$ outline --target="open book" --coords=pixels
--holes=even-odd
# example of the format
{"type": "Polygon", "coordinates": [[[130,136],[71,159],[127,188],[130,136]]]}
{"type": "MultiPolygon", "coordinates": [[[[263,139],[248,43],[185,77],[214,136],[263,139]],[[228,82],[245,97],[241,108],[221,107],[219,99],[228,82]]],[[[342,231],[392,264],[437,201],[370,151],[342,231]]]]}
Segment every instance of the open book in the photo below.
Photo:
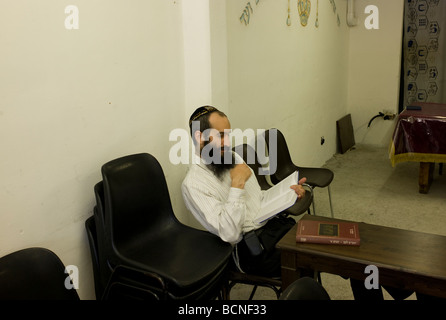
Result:
{"type": "Polygon", "coordinates": [[[289,187],[298,184],[299,176],[298,171],[296,171],[269,189],[264,192],[264,196],[262,200],[260,212],[254,221],[256,223],[260,223],[270,218],[286,209],[290,207],[295,203],[297,199],[297,195],[295,191],[289,187]]]}

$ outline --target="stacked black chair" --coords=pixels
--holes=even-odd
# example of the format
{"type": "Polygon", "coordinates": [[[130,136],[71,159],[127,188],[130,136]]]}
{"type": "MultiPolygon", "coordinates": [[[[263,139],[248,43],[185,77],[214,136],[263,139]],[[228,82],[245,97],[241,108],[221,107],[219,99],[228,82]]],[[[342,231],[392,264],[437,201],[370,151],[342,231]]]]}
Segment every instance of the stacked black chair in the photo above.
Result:
{"type": "Polygon", "coordinates": [[[150,154],[142,153],[119,158],[102,165],[103,184],[96,184],[95,189],[97,203],[94,216],[87,220],[86,225],[92,251],[93,270],[95,274],[95,281],[97,298],[111,298],[116,297],[168,299],[208,299],[218,296],[223,285],[226,268],[232,253],[232,246],[213,234],[184,225],[174,215],[164,174],[159,162],[150,154]]]}
{"type": "Polygon", "coordinates": [[[65,266],[57,255],[49,249],[37,247],[33,247],[16,251],[0,258],[0,300],[80,300],[77,291],[67,277],[69,277],[68,273],[65,273],[65,266]]]}
{"type": "MultiPolygon", "coordinates": [[[[167,290],[162,280],[155,274],[141,270],[135,269],[120,265],[113,267],[109,264],[103,252],[104,248],[99,248],[97,232],[100,228],[96,228],[95,216],[86,219],[85,227],[86,226],[90,248],[94,278],[95,292],[97,299],[106,300],[158,300],[167,299],[167,290]]],[[[97,214],[96,206],[95,208],[95,215],[97,214]]]]}
{"type": "MultiPolygon", "coordinates": [[[[276,150],[277,152],[277,165],[276,172],[270,176],[273,183],[277,183],[285,178],[290,174],[297,170],[299,171],[299,176],[307,178],[306,184],[307,184],[313,188],[318,187],[322,188],[327,187],[328,191],[331,214],[332,218],[334,215],[331,198],[330,185],[334,177],[334,173],[330,170],[326,168],[303,167],[295,165],[292,160],[284,135],[280,130],[274,128],[265,131],[265,139],[267,147],[270,146],[270,140],[275,134],[277,138],[276,150]]],[[[316,214],[314,206],[314,200],[313,203],[313,214],[316,214]]]]}
{"type": "Polygon", "coordinates": [[[95,292],[98,299],[103,296],[105,290],[113,271],[113,267],[107,261],[105,253],[107,241],[110,241],[105,232],[105,214],[104,209],[105,205],[104,198],[104,191],[103,182],[101,181],[94,186],[94,192],[96,201],[96,205],[94,208],[94,215],[88,219],[85,224],[89,241],[91,255],[94,275],[95,287],[95,292]]]}

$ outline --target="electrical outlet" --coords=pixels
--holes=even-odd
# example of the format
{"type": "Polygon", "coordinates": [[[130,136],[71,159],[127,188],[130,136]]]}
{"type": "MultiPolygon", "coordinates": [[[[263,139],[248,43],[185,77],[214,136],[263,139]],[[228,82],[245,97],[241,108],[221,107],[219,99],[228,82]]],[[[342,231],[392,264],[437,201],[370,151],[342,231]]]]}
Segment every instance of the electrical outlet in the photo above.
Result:
{"type": "Polygon", "coordinates": [[[393,120],[396,116],[396,114],[388,110],[383,110],[383,115],[384,113],[383,118],[385,120],[393,120]]]}
{"type": "Polygon", "coordinates": [[[394,119],[396,115],[392,113],[385,113],[383,119],[386,120],[392,120],[394,119]]]}

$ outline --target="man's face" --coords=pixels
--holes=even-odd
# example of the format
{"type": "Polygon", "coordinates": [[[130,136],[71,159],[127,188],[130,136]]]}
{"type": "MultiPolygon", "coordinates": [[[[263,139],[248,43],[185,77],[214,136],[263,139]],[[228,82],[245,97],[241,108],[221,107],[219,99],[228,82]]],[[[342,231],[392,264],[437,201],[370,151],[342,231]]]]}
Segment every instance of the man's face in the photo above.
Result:
{"type": "Polygon", "coordinates": [[[209,123],[211,127],[209,135],[203,134],[200,143],[200,150],[201,156],[206,162],[209,169],[213,171],[218,178],[222,178],[223,174],[235,166],[235,161],[231,149],[231,143],[229,134],[231,129],[229,121],[226,117],[221,116],[216,113],[212,113],[209,118],[209,123]]]}
{"type": "Polygon", "coordinates": [[[221,116],[217,113],[213,112],[209,117],[209,123],[211,127],[208,134],[204,133],[201,138],[200,145],[200,149],[202,156],[209,156],[214,162],[218,162],[223,163],[225,153],[231,151],[231,143],[229,135],[231,131],[230,123],[227,117],[221,116]],[[220,154],[220,158],[214,154],[218,150],[220,154]],[[221,158],[221,161],[214,161],[221,158]]]}

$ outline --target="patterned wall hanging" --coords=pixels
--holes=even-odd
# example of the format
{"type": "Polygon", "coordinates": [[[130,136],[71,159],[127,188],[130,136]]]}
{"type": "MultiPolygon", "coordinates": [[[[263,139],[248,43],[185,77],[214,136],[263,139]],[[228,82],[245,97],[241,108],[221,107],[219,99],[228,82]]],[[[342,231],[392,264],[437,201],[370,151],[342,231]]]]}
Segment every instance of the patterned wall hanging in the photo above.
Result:
{"type": "Polygon", "coordinates": [[[432,0],[405,0],[404,35],[404,48],[403,52],[404,58],[404,98],[403,107],[419,102],[429,102],[444,103],[446,102],[444,90],[444,72],[446,69],[446,46],[446,1],[432,0]]]}
{"type": "Polygon", "coordinates": [[[308,19],[310,14],[311,8],[311,4],[310,0],[298,0],[298,1],[297,5],[299,14],[300,20],[302,26],[306,26],[308,22],[308,19]]]}

